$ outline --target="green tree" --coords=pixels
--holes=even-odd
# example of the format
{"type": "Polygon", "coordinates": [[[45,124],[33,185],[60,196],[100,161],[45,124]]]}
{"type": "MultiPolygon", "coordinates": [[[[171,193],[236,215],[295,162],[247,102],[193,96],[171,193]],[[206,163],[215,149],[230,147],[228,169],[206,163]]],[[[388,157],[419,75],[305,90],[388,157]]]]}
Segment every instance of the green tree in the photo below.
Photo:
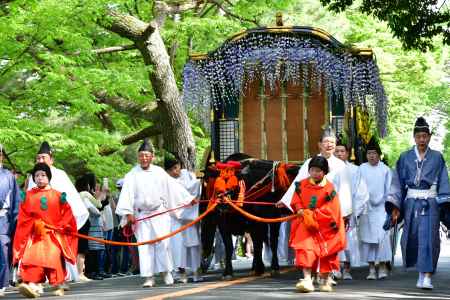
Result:
{"type": "Polygon", "coordinates": [[[436,0],[402,0],[398,1],[384,0],[375,1],[371,0],[364,0],[360,1],[350,0],[320,0],[322,4],[326,5],[330,10],[337,12],[341,12],[347,9],[353,5],[357,6],[361,12],[374,16],[380,20],[385,21],[395,36],[400,39],[406,49],[414,49],[427,50],[433,46],[433,39],[437,36],[442,36],[444,44],[450,45],[450,10],[445,0],[438,1],[436,0]]]}
{"type": "MultiPolygon", "coordinates": [[[[57,161],[65,163],[73,175],[87,169],[93,169],[100,175],[115,174],[114,170],[124,170],[133,159],[128,154],[134,151],[116,152],[144,137],[153,136],[158,149],[164,148],[177,153],[188,167],[193,167],[195,159],[195,147],[188,121],[181,104],[180,92],[182,67],[189,51],[209,45],[215,45],[227,35],[243,28],[245,23],[255,25],[258,16],[274,8],[286,6],[287,1],[242,1],[234,5],[217,1],[117,1],[113,6],[107,1],[93,1],[71,0],[62,2],[54,0],[38,1],[17,0],[0,2],[1,40],[0,92],[3,123],[0,139],[10,151],[11,161],[20,169],[25,170],[31,166],[35,151],[40,141],[47,139],[57,149],[57,161]],[[202,46],[189,44],[192,39],[202,42],[202,46]],[[67,158],[78,163],[73,167],[67,158]],[[257,14],[250,19],[249,12],[257,14]]],[[[204,131],[197,121],[191,120],[198,146],[205,147],[204,131]]]]}
{"type": "MultiPolygon", "coordinates": [[[[395,155],[409,143],[407,135],[417,114],[437,106],[448,94],[448,86],[443,83],[445,62],[448,58],[448,48],[437,41],[433,50],[424,54],[417,51],[405,52],[398,41],[389,33],[387,25],[352,8],[336,15],[313,0],[235,0],[181,1],[117,0],[113,6],[110,1],[57,0],[16,0],[0,2],[0,130],[0,142],[4,144],[13,166],[24,172],[31,168],[39,143],[47,139],[56,149],[56,161],[75,176],[88,168],[100,176],[121,177],[135,161],[136,140],[152,135],[159,159],[164,148],[174,152],[174,143],[167,145],[167,132],[175,132],[158,119],[162,116],[158,83],[153,77],[163,70],[148,57],[147,45],[130,33],[126,34],[119,28],[147,28],[154,33],[150,24],[157,28],[168,56],[171,69],[165,68],[167,74],[172,71],[177,86],[170,88],[170,92],[180,93],[182,88],[182,69],[188,58],[189,53],[210,51],[220,46],[227,37],[243,29],[274,24],[275,11],[283,12],[286,25],[309,25],[323,28],[348,45],[374,48],[388,95],[391,102],[389,114],[389,135],[385,142],[387,149],[395,155]]],[[[208,137],[200,121],[191,116],[190,121],[198,159],[208,144],[208,137]]],[[[191,152],[189,160],[194,160],[191,152]]]]}

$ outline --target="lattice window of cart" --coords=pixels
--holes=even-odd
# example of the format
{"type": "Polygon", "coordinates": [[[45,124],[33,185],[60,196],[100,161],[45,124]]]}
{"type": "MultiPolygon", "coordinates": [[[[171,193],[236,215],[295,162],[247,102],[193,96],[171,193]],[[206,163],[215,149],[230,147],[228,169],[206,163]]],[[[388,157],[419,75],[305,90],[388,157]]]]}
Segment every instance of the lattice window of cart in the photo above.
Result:
{"type": "Polygon", "coordinates": [[[217,138],[218,144],[216,145],[218,153],[218,158],[219,156],[220,161],[224,161],[227,157],[234,153],[239,152],[239,140],[238,136],[239,130],[239,123],[238,119],[219,119],[216,123],[216,128],[217,138]]]}
{"type": "Polygon", "coordinates": [[[333,116],[332,119],[332,128],[335,130],[336,134],[343,133],[344,131],[344,116],[333,116]]]}

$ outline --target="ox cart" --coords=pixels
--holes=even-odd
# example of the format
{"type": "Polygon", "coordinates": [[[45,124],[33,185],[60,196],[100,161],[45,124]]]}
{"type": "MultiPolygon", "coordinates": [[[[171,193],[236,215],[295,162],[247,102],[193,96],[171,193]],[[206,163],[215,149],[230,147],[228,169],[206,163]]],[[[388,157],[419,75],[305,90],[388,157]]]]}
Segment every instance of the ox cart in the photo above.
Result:
{"type": "MultiPolygon", "coordinates": [[[[386,131],[387,100],[380,78],[374,55],[371,49],[347,47],[321,29],[303,26],[275,26],[245,30],[231,37],[215,50],[206,54],[192,54],[184,69],[184,100],[188,108],[193,108],[211,129],[211,146],[208,162],[225,161],[239,153],[244,153],[251,157],[259,159],[261,168],[273,161],[299,164],[318,152],[318,144],[322,130],[329,125],[345,139],[351,151],[351,158],[358,163],[363,160],[365,147],[373,134],[384,135],[386,131]]],[[[253,223],[250,228],[255,246],[254,272],[261,273],[264,269],[261,256],[262,240],[269,229],[253,223]]],[[[233,217],[228,211],[214,221],[202,229],[204,234],[215,225],[223,226],[222,235],[230,235],[229,225],[242,223],[242,219],[231,221],[233,217]]],[[[272,184],[272,189],[260,197],[276,202],[283,193],[272,184]]],[[[282,213],[265,207],[254,214],[278,216],[282,213]]],[[[231,275],[231,254],[227,253],[225,275],[231,275]]],[[[279,223],[271,232],[271,243],[277,243],[279,223]]],[[[223,238],[228,252],[232,251],[231,236],[223,238]]],[[[258,182],[255,178],[268,176],[264,173],[248,177],[246,181],[258,182]]],[[[204,241],[204,253],[210,253],[210,242],[204,241]]],[[[272,269],[277,271],[278,261],[272,261],[272,269]]],[[[268,167],[272,172],[268,179],[273,181],[275,170],[268,167]]],[[[276,256],[276,245],[271,245],[272,250],[276,256]]],[[[252,187],[247,182],[247,189],[252,187]]]]}

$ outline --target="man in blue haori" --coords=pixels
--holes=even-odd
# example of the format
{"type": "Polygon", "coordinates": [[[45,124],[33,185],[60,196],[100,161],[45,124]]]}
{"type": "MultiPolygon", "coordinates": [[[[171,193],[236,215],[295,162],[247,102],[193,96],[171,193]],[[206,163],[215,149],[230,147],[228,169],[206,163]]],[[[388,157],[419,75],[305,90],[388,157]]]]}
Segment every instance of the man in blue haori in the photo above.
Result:
{"type": "Polygon", "coordinates": [[[391,190],[386,205],[387,212],[391,214],[393,222],[400,221],[401,216],[404,220],[404,226],[401,241],[403,260],[405,267],[416,267],[419,276],[416,287],[424,289],[432,289],[431,275],[435,272],[440,252],[440,238],[439,234],[440,222],[440,205],[450,201],[450,187],[447,169],[442,154],[429,148],[431,133],[429,126],[423,117],[419,117],[415,123],[414,131],[415,147],[401,154],[394,172],[391,190]]]}
{"type": "Polygon", "coordinates": [[[2,145],[0,145],[0,296],[4,295],[5,288],[9,286],[10,263],[9,256],[11,241],[11,234],[14,228],[17,216],[20,199],[20,190],[13,174],[8,170],[3,168],[3,160],[6,155],[2,145]]]}

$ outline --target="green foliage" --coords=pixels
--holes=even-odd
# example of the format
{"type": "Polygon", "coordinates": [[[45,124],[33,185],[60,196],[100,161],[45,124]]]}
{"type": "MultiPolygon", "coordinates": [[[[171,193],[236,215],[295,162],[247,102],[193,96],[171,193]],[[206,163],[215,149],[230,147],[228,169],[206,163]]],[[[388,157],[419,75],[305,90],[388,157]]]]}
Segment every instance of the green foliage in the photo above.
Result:
{"type": "MultiPolygon", "coordinates": [[[[93,171],[100,177],[118,178],[124,175],[134,161],[135,145],[127,147],[120,146],[121,138],[150,124],[147,120],[124,113],[96,101],[95,94],[100,91],[106,91],[108,95],[122,97],[143,105],[154,100],[155,96],[148,78],[148,71],[139,52],[135,50],[96,55],[91,50],[132,43],[105,29],[102,25],[110,21],[104,17],[107,8],[111,6],[110,1],[58,0],[17,0],[0,3],[0,121],[0,142],[4,144],[14,167],[24,172],[31,168],[40,142],[47,139],[55,149],[56,164],[66,169],[74,176],[87,170],[93,171]],[[99,112],[107,112],[114,128],[106,128],[97,116],[99,112]],[[110,156],[100,156],[100,150],[108,147],[121,149],[110,156]]],[[[442,46],[440,41],[433,41],[435,48],[427,53],[402,51],[401,43],[389,34],[387,25],[363,14],[353,7],[340,14],[333,14],[321,6],[319,1],[271,0],[237,0],[221,2],[226,13],[210,3],[198,2],[200,7],[180,12],[179,20],[170,15],[166,20],[161,33],[168,49],[174,49],[173,67],[180,89],[182,85],[181,73],[189,52],[207,52],[219,47],[227,38],[244,29],[255,27],[255,21],[262,26],[273,25],[276,11],[282,11],[286,25],[309,25],[325,29],[346,44],[374,48],[388,95],[391,102],[389,113],[389,135],[383,145],[393,159],[410,143],[410,133],[415,117],[435,108],[448,111],[449,104],[443,105],[441,99],[448,99],[448,86],[443,81],[445,64],[448,59],[448,48],[442,46]]],[[[154,1],[140,0],[117,0],[114,7],[134,15],[147,22],[154,18],[154,1]]],[[[200,121],[191,116],[191,125],[194,133],[199,163],[210,141],[200,121]]],[[[159,148],[157,153],[160,157],[163,152],[159,148]]]]}
{"type": "Polygon", "coordinates": [[[437,36],[442,36],[444,44],[450,45],[450,33],[449,29],[450,19],[450,8],[444,3],[447,1],[425,0],[403,1],[381,0],[382,1],[365,0],[357,1],[351,0],[320,0],[322,4],[326,5],[330,10],[337,12],[341,12],[346,10],[354,4],[358,7],[360,11],[368,15],[372,15],[382,21],[385,21],[395,36],[401,40],[405,49],[415,49],[426,50],[432,48],[434,44],[433,39],[437,36]]]}
{"type": "MultiPolygon", "coordinates": [[[[357,47],[371,47],[374,51],[380,71],[384,86],[389,100],[388,135],[382,142],[383,151],[387,156],[391,165],[396,161],[400,153],[412,145],[412,130],[415,120],[419,116],[428,115],[433,109],[444,113],[449,127],[449,102],[450,97],[448,85],[450,76],[449,61],[449,46],[443,46],[439,39],[433,41],[434,48],[425,53],[415,50],[405,51],[400,41],[394,38],[388,29],[388,25],[366,15],[354,7],[348,8],[343,13],[333,14],[323,9],[316,0],[303,1],[292,8],[296,13],[289,14],[289,23],[320,27],[327,31],[345,44],[357,47]]],[[[450,137],[447,137],[447,146],[443,149],[448,159],[450,155],[450,137]]]]}

